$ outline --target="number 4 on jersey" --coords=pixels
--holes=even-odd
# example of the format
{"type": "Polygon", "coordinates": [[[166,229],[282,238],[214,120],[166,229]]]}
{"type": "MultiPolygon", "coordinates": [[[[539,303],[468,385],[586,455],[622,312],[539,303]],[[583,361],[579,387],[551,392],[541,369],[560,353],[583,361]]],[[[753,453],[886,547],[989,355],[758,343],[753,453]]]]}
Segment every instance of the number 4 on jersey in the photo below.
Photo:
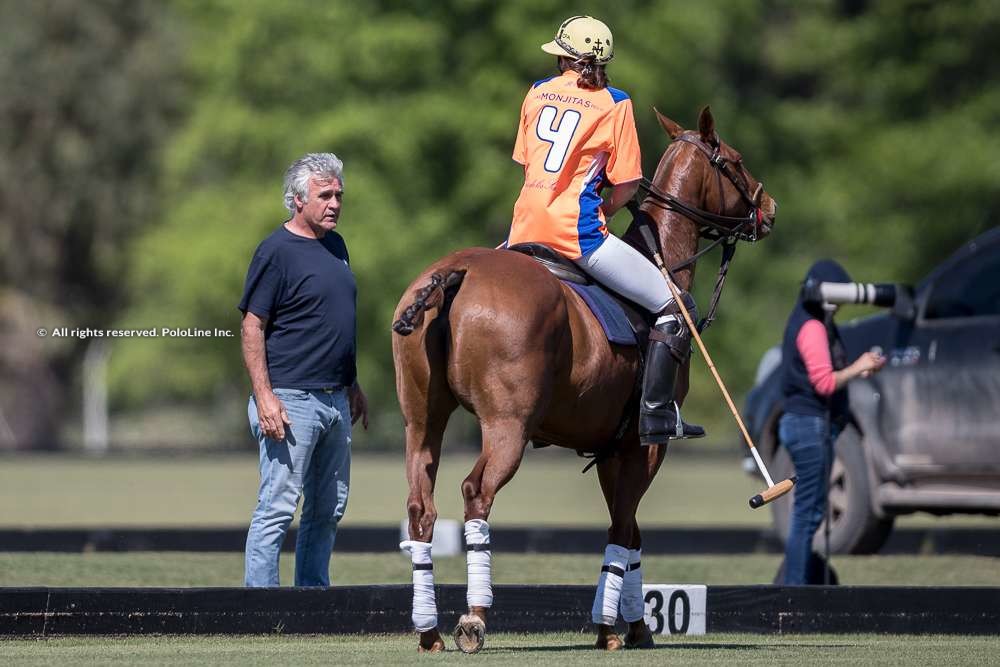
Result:
{"type": "Polygon", "coordinates": [[[558,173],[562,167],[569,149],[571,140],[580,122],[581,115],[577,110],[566,109],[556,123],[558,111],[555,107],[545,105],[540,112],[536,126],[536,133],[539,138],[551,145],[544,164],[545,171],[558,173]]]}

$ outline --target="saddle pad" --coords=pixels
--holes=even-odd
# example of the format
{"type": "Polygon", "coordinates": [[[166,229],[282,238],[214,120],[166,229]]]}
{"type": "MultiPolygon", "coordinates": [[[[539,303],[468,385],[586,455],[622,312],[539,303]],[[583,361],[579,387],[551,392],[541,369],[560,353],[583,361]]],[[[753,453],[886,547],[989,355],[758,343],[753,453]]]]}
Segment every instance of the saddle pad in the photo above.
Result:
{"type": "Polygon", "coordinates": [[[626,346],[636,346],[637,342],[635,334],[621,305],[606,291],[596,284],[584,285],[566,281],[562,281],[580,296],[593,313],[604,331],[609,342],[626,346]]]}

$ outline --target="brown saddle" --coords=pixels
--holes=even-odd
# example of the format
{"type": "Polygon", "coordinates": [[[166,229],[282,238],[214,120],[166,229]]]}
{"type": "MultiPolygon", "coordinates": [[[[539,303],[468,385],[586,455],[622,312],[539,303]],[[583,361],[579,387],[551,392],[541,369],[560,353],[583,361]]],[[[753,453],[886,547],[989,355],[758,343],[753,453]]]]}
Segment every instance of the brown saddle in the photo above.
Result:
{"type": "Polygon", "coordinates": [[[506,249],[530,256],[560,279],[579,284],[588,285],[594,282],[591,278],[580,269],[576,264],[548,246],[540,243],[518,243],[510,246],[506,249]]]}

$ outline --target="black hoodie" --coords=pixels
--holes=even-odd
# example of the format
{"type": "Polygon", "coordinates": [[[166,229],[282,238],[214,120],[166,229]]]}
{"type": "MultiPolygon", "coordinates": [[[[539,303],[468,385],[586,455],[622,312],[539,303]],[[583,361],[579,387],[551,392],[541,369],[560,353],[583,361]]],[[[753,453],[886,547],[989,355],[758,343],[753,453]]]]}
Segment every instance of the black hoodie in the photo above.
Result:
{"type": "MultiPolygon", "coordinates": [[[[824,324],[824,314],[820,304],[803,302],[801,291],[785,328],[782,347],[782,385],[784,397],[784,411],[794,413],[823,417],[829,404],[833,423],[844,423],[848,416],[848,404],[846,388],[836,390],[830,398],[818,395],[809,380],[807,371],[796,344],[796,339],[802,326],[812,318],[824,324]]],[[[821,282],[852,282],[845,269],[832,259],[817,261],[807,272],[806,279],[821,282]]],[[[837,328],[831,324],[828,335],[834,371],[839,370],[847,364],[837,328]]]]}

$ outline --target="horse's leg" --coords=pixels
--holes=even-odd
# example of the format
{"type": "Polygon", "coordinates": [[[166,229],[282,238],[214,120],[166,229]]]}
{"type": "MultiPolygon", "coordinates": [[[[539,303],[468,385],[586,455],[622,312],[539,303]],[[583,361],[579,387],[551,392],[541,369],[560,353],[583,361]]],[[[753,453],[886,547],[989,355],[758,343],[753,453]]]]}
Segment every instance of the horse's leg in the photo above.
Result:
{"type": "Polygon", "coordinates": [[[423,335],[407,336],[393,336],[392,342],[397,394],[405,426],[405,464],[409,491],[406,504],[409,538],[400,546],[411,554],[414,592],[412,615],[414,626],[420,635],[418,651],[444,651],[444,643],[437,628],[437,611],[434,593],[431,545],[437,513],[433,495],[440,456],[442,439],[448,420],[458,403],[447,382],[447,330],[434,320],[425,324],[423,335]]]}
{"type": "Polygon", "coordinates": [[[666,453],[666,446],[640,447],[631,444],[626,446],[616,461],[609,461],[598,468],[599,477],[612,519],[604,561],[592,612],[592,620],[597,625],[598,635],[596,647],[615,651],[623,647],[649,648],[654,645],[650,632],[644,621],[644,602],[642,594],[641,555],[641,537],[635,517],[638,504],[659,468],[666,453]],[[629,626],[624,643],[615,631],[614,626],[619,610],[629,626]]]}
{"type": "Polygon", "coordinates": [[[414,590],[412,620],[420,636],[418,650],[432,652],[444,651],[445,645],[437,627],[437,613],[434,592],[431,545],[437,513],[433,495],[440,456],[442,439],[449,416],[457,406],[457,402],[443,381],[443,373],[432,372],[433,365],[418,356],[408,367],[409,373],[400,375],[397,388],[405,422],[406,472],[409,488],[406,508],[409,521],[409,539],[400,546],[411,554],[414,590]]]}
{"type": "Polygon", "coordinates": [[[439,652],[445,649],[444,641],[439,632],[434,587],[431,545],[437,513],[433,495],[441,448],[441,442],[448,414],[443,417],[425,424],[408,423],[406,427],[406,468],[410,491],[407,503],[409,522],[409,539],[400,546],[411,554],[414,592],[412,610],[412,619],[419,636],[418,652],[439,652]]]}
{"type": "Polygon", "coordinates": [[[410,553],[413,567],[413,584],[414,590],[412,612],[414,627],[419,634],[418,651],[436,652],[443,651],[445,647],[438,628],[431,550],[434,524],[437,516],[433,495],[444,427],[447,421],[446,417],[439,422],[428,425],[408,424],[406,428],[406,466],[410,492],[407,502],[407,509],[409,520],[409,539],[400,546],[410,553]]]}
{"type": "Polygon", "coordinates": [[[461,617],[455,629],[455,642],[464,653],[476,653],[482,648],[485,638],[487,611],[492,605],[491,555],[488,519],[496,493],[511,479],[519,467],[528,439],[524,420],[511,418],[491,420],[482,424],[483,444],[482,452],[468,477],[463,481],[462,491],[465,502],[465,530],[468,584],[467,593],[468,613],[461,617]]]}
{"type": "MultiPolygon", "coordinates": [[[[650,648],[654,646],[652,636],[644,620],[645,610],[645,603],[642,591],[641,548],[641,536],[637,522],[633,519],[632,537],[628,545],[628,563],[623,580],[619,607],[622,618],[628,623],[628,630],[623,645],[628,648],[650,648]]],[[[597,466],[599,481],[610,515],[613,509],[616,485],[621,468],[619,457],[614,457],[606,460],[597,466]]],[[[598,645],[602,648],[608,648],[608,626],[599,624],[599,634],[598,645]]],[[[609,527],[608,542],[613,543],[611,531],[609,527]]],[[[611,643],[617,643],[612,638],[611,643]]]]}

